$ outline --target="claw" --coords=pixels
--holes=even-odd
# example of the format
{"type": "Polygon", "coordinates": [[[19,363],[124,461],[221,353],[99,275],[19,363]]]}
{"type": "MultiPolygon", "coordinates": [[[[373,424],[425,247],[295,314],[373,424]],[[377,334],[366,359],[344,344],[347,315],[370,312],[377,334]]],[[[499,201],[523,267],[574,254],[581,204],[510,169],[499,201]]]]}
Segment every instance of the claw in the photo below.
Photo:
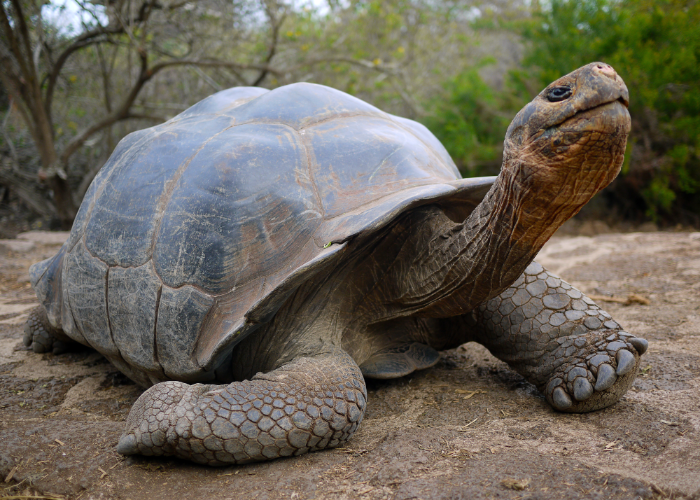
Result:
{"type": "Polygon", "coordinates": [[[648,345],[648,341],[642,338],[635,337],[628,340],[628,341],[635,349],[639,355],[643,355],[647,351],[648,345]]]}
{"type": "Polygon", "coordinates": [[[598,368],[597,381],[596,380],[595,390],[600,392],[605,390],[612,386],[615,382],[617,380],[617,376],[612,366],[606,363],[602,363],[598,368]]]}
{"type": "Polygon", "coordinates": [[[553,403],[556,408],[561,410],[566,409],[572,406],[572,400],[565,391],[560,387],[556,387],[553,392],[552,399],[553,403]]]}
{"type": "Polygon", "coordinates": [[[25,324],[24,329],[23,342],[25,346],[26,347],[30,347],[33,341],[33,336],[32,331],[30,327],[29,321],[25,324]]]}
{"type": "Polygon", "coordinates": [[[117,452],[123,455],[132,455],[138,453],[138,448],[136,439],[133,434],[128,434],[126,435],[122,435],[118,443],[117,448],[117,452]]]}
{"type": "Polygon", "coordinates": [[[582,377],[578,377],[574,382],[573,386],[574,392],[574,398],[579,401],[582,401],[589,398],[593,393],[593,387],[587,379],[582,377]]]}
{"type": "Polygon", "coordinates": [[[617,353],[616,359],[617,358],[618,365],[616,373],[619,377],[628,373],[635,367],[636,363],[635,357],[632,353],[625,349],[620,349],[617,353]]]}

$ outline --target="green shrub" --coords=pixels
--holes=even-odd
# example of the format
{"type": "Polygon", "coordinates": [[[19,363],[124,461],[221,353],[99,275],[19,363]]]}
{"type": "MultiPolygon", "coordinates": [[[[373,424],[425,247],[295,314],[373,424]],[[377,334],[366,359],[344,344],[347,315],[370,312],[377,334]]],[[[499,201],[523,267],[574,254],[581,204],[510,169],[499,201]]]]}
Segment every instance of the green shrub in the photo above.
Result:
{"type": "Polygon", "coordinates": [[[612,65],[625,81],[630,91],[630,111],[633,122],[626,163],[621,176],[608,191],[608,199],[619,206],[637,209],[655,221],[699,223],[700,219],[700,2],[687,0],[550,0],[534,13],[533,21],[526,24],[522,34],[529,43],[524,65],[545,85],[561,75],[589,62],[603,61],[612,65]]]}
{"type": "Polygon", "coordinates": [[[513,94],[496,89],[485,82],[479,74],[479,70],[494,61],[486,59],[475,67],[471,67],[443,84],[443,93],[433,98],[427,107],[431,113],[421,120],[436,136],[446,148],[465,177],[497,174],[501,165],[505,132],[512,118],[526,98],[517,93],[513,94]]]}

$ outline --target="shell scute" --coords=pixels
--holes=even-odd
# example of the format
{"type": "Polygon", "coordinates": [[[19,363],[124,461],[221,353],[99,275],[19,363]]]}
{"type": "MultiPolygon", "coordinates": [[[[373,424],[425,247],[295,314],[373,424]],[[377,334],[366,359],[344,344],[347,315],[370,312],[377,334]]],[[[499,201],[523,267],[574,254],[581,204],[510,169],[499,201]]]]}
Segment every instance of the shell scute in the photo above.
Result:
{"type": "Polygon", "coordinates": [[[197,103],[175,117],[174,121],[198,115],[211,114],[219,115],[228,112],[250,100],[270,91],[259,87],[233,87],[216,93],[208,97],[197,103]]]}
{"type": "Polygon", "coordinates": [[[448,182],[456,179],[455,173],[412,134],[389,119],[386,117],[360,116],[324,122],[306,130],[306,138],[315,158],[314,173],[322,201],[326,219],[342,216],[357,208],[407,188],[444,181],[448,182]]]}
{"type": "Polygon", "coordinates": [[[162,208],[170,194],[172,184],[194,159],[202,154],[206,155],[205,145],[215,136],[231,126],[231,120],[225,117],[193,118],[170,124],[161,125],[148,141],[135,144],[133,150],[109,161],[109,174],[104,178],[85,232],[87,249],[110,266],[133,267],[143,265],[150,259],[154,235],[159,223],[162,208]]]}
{"type": "Polygon", "coordinates": [[[161,282],[153,269],[153,265],[150,261],[142,266],[132,268],[110,267],[108,279],[108,305],[109,323],[114,341],[125,361],[131,365],[141,367],[144,371],[153,372],[156,377],[162,377],[162,370],[156,356],[154,341],[155,335],[155,323],[161,282]]]}
{"type": "Polygon", "coordinates": [[[167,286],[176,287],[189,283],[211,294],[222,294],[251,280],[277,273],[278,268],[285,267],[308,241],[321,220],[320,208],[316,205],[313,190],[303,173],[307,171],[306,157],[295,133],[286,126],[274,124],[249,124],[231,128],[209,141],[206,153],[197,156],[178,180],[160,226],[154,251],[156,271],[167,286]]]}
{"type": "Polygon", "coordinates": [[[434,154],[440,158],[442,167],[450,171],[453,178],[460,178],[461,175],[449,154],[440,141],[422,124],[412,120],[397,116],[390,117],[399,125],[410,131],[414,135],[422,141],[431,151],[434,154]]]}
{"type": "Polygon", "coordinates": [[[158,358],[166,376],[171,379],[186,381],[214,381],[215,375],[214,371],[205,372],[190,355],[194,351],[200,329],[214,301],[212,297],[197,290],[190,286],[174,289],[163,286],[158,311],[158,316],[156,330],[156,338],[158,358]]]}
{"type": "Polygon", "coordinates": [[[90,218],[94,205],[96,199],[101,192],[105,181],[110,175],[114,169],[137,158],[142,152],[139,145],[146,141],[155,134],[154,129],[145,129],[130,134],[125,137],[119,142],[111,156],[94,178],[86,192],[73,224],[69,238],[67,242],[68,250],[71,250],[84,235],[86,226],[90,218]]]}
{"type": "Polygon", "coordinates": [[[299,130],[319,122],[344,115],[362,114],[367,115],[375,114],[384,115],[380,110],[361,100],[337,90],[325,86],[308,83],[297,83],[275,89],[226,113],[235,119],[236,123],[257,122],[268,122],[282,123],[299,130]]]}
{"type": "Polygon", "coordinates": [[[107,357],[119,357],[118,350],[112,339],[108,320],[107,303],[107,280],[108,266],[91,255],[80,242],[65,258],[62,279],[66,281],[69,298],[76,325],[84,338],[95,349],[107,357]]]}

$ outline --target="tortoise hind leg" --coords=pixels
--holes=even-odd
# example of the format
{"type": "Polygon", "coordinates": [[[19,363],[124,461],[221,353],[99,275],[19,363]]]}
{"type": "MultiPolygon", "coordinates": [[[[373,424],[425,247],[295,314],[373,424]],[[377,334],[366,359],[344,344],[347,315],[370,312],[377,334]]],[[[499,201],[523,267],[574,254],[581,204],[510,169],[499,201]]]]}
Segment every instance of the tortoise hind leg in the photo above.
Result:
{"type": "Polygon", "coordinates": [[[365,412],[366,392],[363,377],[356,363],[343,351],[311,357],[301,357],[267,374],[259,373],[250,380],[223,385],[190,385],[180,382],[164,382],[154,386],[141,395],[130,412],[125,430],[116,449],[120,454],[169,455],[209,465],[220,465],[267,460],[335,447],[347,441],[359,426],[365,412]]]}
{"type": "Polygon", "coordinates": [[[534,261],[513,285],[500,295],[483,304],[470,314],[461,316],[447,327],[469,330],[471,338],[487,347],[493,354],[538,387],[555,410],[571,412],[585,412],[607,407],[620,399],[633,383],[641,355],[647,350],[647,341],[629,334],[591,299],[534,261]]]}
{"type": "Polygon", "coordinates": [[[38,306],[31,310],[25,324],[23,341],[26,347],[31,347],[35,353],[51,352],[54,354],[60,354],[69,350],[76,343],[65,334],[61,329],[53,327],[49,321],[45,310],[42,306],[38,306]]]}

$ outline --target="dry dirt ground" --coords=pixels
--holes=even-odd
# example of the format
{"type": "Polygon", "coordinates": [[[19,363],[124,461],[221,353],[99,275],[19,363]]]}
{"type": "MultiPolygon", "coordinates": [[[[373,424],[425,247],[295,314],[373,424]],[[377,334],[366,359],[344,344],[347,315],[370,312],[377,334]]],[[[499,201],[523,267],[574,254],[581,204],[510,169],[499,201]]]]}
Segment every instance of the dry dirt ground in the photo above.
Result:
{"type": "Polygon", "coordinates": [[[479,346],[470,344],[444,354],[437,367],[396,381],[370,382],[366,419],[355,437],[343,448],[250,466],[207,468],[171,459],[123,458],[114,451],[129,408],[142,391],[97,354],[88,350],[59,356],[35,354],[24,349],[21,340],[26,311],[37,303],[26,279],[28,265],[53,254],[66,234],[30,233],[24,239],[0,243],[0,498],[67,498],[168,499],[178,498],[305,499],[434,499],[527,498],[536,499],[589,498],[612,499],[700,497],[700,233],[666,233],[654,232],[554,238],[544,249],[538,260],[589,294],[623,300],[632,295],[642,296],[641,303],[601,302],[630,331],[649,340],[650,346],[633,389],[614,407],[580,416],[553,412],[534,388],[479,346]]]}

